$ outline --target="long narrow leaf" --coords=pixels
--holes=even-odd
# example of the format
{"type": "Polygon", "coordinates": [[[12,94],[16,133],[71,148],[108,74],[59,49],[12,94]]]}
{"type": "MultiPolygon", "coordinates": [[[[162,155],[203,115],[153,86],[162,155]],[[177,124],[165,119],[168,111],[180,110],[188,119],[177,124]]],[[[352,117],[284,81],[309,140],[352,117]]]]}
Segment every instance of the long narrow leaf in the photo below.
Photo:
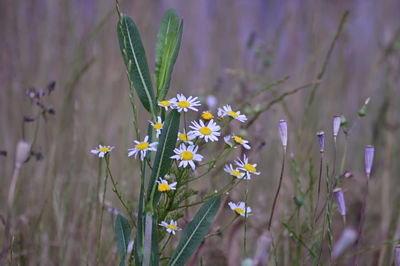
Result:
{"type": "Polygon", "coordinates": [[[118,214],[116,219],[115,222],[115,237],[120,257],[120,266],[125,265],[125,260],[127,253],[127,249],[130,239],[131,228],[127,219],[122,216],[122,215],[118,214]]]}
{"type": "Polygon", "coordinates": [[[155,115],[155,98],[146,57],[146,55],[139,32],[133,20],[128,16],[122,15],[118,23],[117,29],[118,33],[120,47],[128,72],[128,74],[143,105],[154,117],[155,115]]]}
{"type": "Polygon", "coordinates": [[[179,18],[174,9],[169,9],[165,14],[162,20],[159,31],[157,37],[156,50],[155,75],[155,79],[157,91],[157,100],[163,100],[167,93],[169,88],[172,73],[175,62],[179,52],[182,35],[183,27],[183,20],[179,18]]]}
{"type": "Polygon", "coordinates": [[[183,265],[187,262],[190,257],[202,242],[210,227],[211,226],[217,212],[220,204],[221,196],[219,195],[213,197],[204,204],[197,213],[193,220],[186,226],[184,230],[180,241],[172,256],[171,260],[169,262],[168,266],[177,265],[183,265]]]}

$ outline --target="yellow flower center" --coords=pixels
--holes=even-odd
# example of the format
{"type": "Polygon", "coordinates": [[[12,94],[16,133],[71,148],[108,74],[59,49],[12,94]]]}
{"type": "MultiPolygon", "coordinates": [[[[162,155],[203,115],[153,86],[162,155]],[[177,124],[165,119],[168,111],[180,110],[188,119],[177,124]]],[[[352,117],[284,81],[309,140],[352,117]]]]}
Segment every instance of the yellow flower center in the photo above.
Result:
{"type": "Polygon", "coordinates": [[[193,158],[193,153],[189,151],[183,151],[180,155],[181,159],[186,161],[188,160],[192,160],[193,158]]]}
{"type": "Polygon", "coordinates": [[[233,116],[231,117],[237,118],[239,116],[236,112],[232,111],[228,111],[228,113],[227,111],[228,115],[233,116]]]}
{"type": "Polygon", "coordinates": [[[207,127],[203,127],[199,129],[199,132],[204,135],[210,135],[212,132],[213,131],[209,128],[207,127]]]}
{"type": "Polygon", "coordinates": [[[256,172],[256,168],[252,165],[247,163],[247,164],[244,165],[244,168],[249,172],[256,172]]]}
{"type": "Polygon", "coordinates": [[[189,138],[187,134],[181,133],[179,135],[179,139],[183,141],[189,141],[189,138]]]}
{"type": "Polygon", "coordinates": [[[190,103],[187,101],[180,101],[178,104],[179,107],[182,108],[186,108],[190,107],[190,103]]]}
{"type": "Polygon", "coordinates": [[[104,153],[110,151],[110,147],[102,147],[97,149],[99,150],[97,151],[104,152],[104,153]]]}
{"type": "Polygon", "coordinates": [[[163,184],[159,184],[158,187],[158,191],[163,192],[171,190],[170,186],[168,185],[170,184],[166,184],[162,183],[163,184]]]}
{"type": "Polygon", "coordinates": [[[137,149],[141,150],[145,150],[149,147],[149,143],[147,142],[142,142],[136,145],[136,147],[137,149]]]}
{"type": "Polygon", "coordinates": [[[166,101],[161,101],[160,104],[165,107],[168,107],[172,104],[170,102],[165,100],[166,101]]]}
{"type": "Polygon", "coordinates": [[[244,215],[245,214],[245,210],[244,210],[240,208],[235,208],[234,211],[235,211],[239,214],[244,215]]]}
{"type": "Polygon", "coordinates": [[[213,115],[209,112],[207,111],[205,112],[201,115],[203,119],[208,120],[212,119],[213,117],[213,115]]]}
{"type": "Polygon", "coordinates": [[[153,128],[157,130],[160,130],[162,128],[163,124],[162,123],[158,123],[158,122],[154,124],[153,128]]]}
{"type": "Polygon", "coordinates": [[[174,231],[177,230],[177,226],[172,224],[168,224],[167,227],[172,230],[174,231]]]}
{"type": "Polygon", "coordinates": [[[238,177],[242,176],[242,173],[238,172],[240,171],[235,170],[231,170],[231,174],[236,176],[240,176],[238,177]]]}
{"type": "Polygon", "coordinates": [[[235,141],[236,142],[240,144],[242,144],[244,141],[241,137],[237,136],[233,136],[233,137],[235,141]]]}

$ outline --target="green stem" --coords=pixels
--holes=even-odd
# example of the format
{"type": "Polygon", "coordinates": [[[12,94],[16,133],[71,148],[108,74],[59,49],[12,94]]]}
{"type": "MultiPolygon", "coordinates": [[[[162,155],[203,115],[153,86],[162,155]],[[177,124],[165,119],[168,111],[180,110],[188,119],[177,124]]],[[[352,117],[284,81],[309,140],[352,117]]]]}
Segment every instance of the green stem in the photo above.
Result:
{"type": "Polygon", "coordinates": [[[243,244],[244,252],[244,256],[247,257],[247,221],[248,215],[247,211],[248,201],[248,182],[246,182],[245,185],[245,208],[244,227],[243,244]]]}
{"type": "Polygon", "coordinates": [[[358,228],[358,237],[355,246],[356,254],[353,261],[353,265],[357,266],[358,264],[358,260],[359,256],[358,249],[362,239],[363,228],[365,221],[366,214],[367,202],[369,191],[369,176],[367,176],[366,186],[366,190],[364,196],[363,203],[361,211],[361,215],[360,222],[358,228]]]}
{"type": "Polygon", "coordinates": [[[123,206],[127,212],[129,216],[134,227],[136,227],[136,222],[132,214],[132,212],[130,208],[128,206],[123,199],[122,193],[118,190],[117,186],[118,182],[116,181],[115,180],[110,169],[109,160],[110,159],[106,159],[106,163],[107,173],[109,176],[111,180],[113,187],[113,191],[116,195],[120,202],[123,206]]]}
{"type": "Polygon", "coordinates": [[[207,238],[214,236],[219,235],[220,235],[230,226],[235,222],[238,217],[239,219],[239,215],[235,215],[235,216],[230,222],[225,225],[220,229],[219,229],[215,232],[209,234],[204,237],[207,238]]]}
{"type": "Polygon", "coordinates": [[[348,142],[348,135],[349,134],[345,133],[345,139],[343,155],[341,163],[340,170],[339,174],[342,174],[344,172],[346,159],[347,159],[348,142]]]}
{"type": "Polygon", "coordinates": [[[168,242],[170,241],[172,234],[170,233],[162,248],[160,252],[160,254],[162,254],[166,247],[168,242]]]}
{"type": "Polygon", "coordinates": [[[272,209],[269,220],[268,226],[268,230],[270,230],[272,223],[272,221],[274,213],[276,206],[277,201],[281,187],[283,178],[284,171],[285,165],[286,154],[286,150],[284,150],[283,158],[282,163],[281,171],[279,181],[278,187],[275,195],[272,207],[272,209]]]}
{"type": "MultiPolygon", "coordinates": [[[[98,232],[97,241],[96,261],[97,265],[99,265],[100,254],[101,240],[101,234],[102,230],[103,218],[105,207],[105,199],[107,190],[108,172],[106,172],[104,183],[103,194],[101,206],[100,221],[98,232]]],[[[109,155],[107,154],[105,158],[107,163],[108,159],[109,161],[109,155]]]]}
{"type": "Polygon", "coordinates": [[[316,217],[319,205],[320,196],[321,184],[322,175],[323,163],[323,152],[321,152],[320,155],[320,163],[319,170],[318,187],[317,196],[317,200],[314,212],[314,216],[313,221],[314,219],[313,225],[314,227],[317,220],[316,217]]]}

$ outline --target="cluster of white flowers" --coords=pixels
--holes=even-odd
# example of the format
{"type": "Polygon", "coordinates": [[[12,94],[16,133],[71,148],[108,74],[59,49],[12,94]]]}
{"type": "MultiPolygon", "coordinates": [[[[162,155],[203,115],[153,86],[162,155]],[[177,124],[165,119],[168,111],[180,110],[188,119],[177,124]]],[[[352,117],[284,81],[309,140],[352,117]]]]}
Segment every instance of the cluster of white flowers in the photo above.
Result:
{"type": "MultiPolygon", "coordinates": [[[[178,133],[177,139],[179,146],[174,149],[174,155],[170,157],[175,160],[179,161],[178,167],[185,168],[189,166],[194,172],[197,163],[202,161],[204,157],[198,153],[199,146],[195,144],[202,140],[207,143],[218,141],[221,134],[221,126],[217,124],[214,115],[209,111],[205,111],[201,113],[201,119],[197,121],[191,121],[189,126],[190,131],[186,132],[186,129],[178,133]]],[[[175,109],[179,112],[188,112],[189,110],[198,112],[198,108],[201,104],[197,97],[190,96],[188,97],[178,93],[176,97],[158,102],[158,106],[162,107],[166,111],[175,109]]],[[[236,178],[246,180],[250,180],[252,175],[260,175],[256,168],[257,164],[251,164],[245,154],[242,159],[238,157],[235,161],[235,167],[231,164],[226,164],[224,170],[228,174],[236,178]]],[[[134,156],[136,158],[140,153],[140,160],[144,160],[148,152],[157,150],[157,141],[151,142],[149,136],[145,136],[144,141],[136,140],[133,141],[134,147],[128,149],[128,157],[134,156]]],[[[239,111],[234,111],[230,105],[226,105],[217,109],[217,121],[227,117],[242,122],[247,121],[247,117],[239,111]]],[[[231,147],[236,147],[240,146],[247,150],[251,149],[249,141],[237,135],[233,134],[224,137],[225,143],[231,147]]],[[[167,174],[164,178],[160,177],[157,182],[157,190],[162,193],[177,189],[177,182],[169,182],[167,174]]],[[[229,202],[229,206],[236,214],[247,217],[253,211],[243,202],[235,203],[229,202]]],[[[155,121],[149,121],[156,134],[156,140],[160,137],[164,123],[160,115],[155,121]]],[[[166,228],[167,233],[175,234],[180,229],[177,225],[176,221],[170,219],[170,222],[162,221],[160,225],[166,228]]],[[[103,157],[115,148],[111,146],[104,146],[100,145],[95,149],[91,150],[91,153],[103,157]]]]}

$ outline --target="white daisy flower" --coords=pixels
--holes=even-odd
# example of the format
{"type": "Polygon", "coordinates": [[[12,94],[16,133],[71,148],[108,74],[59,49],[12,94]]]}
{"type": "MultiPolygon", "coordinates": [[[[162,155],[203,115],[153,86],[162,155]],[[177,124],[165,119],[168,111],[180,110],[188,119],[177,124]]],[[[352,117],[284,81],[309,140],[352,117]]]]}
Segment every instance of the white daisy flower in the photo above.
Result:
{"type": "Polygon", "coordinates": [[[226,164],[224,170],[224,171],[230,175],[235,177],[239,179],[243,179],[241,178],[245,177],[245,180],[249,180],[250,178],[244,175],[246,174],[241,172],[236,168],[233,168],[232,164],[226,164]]]}
{"type": "Polygon", "coordinates": [[[161,130],[163,126],[163,124],[162,120],[160,116],[157,117],[157,122],[155,122],[149,121],[153,128],[154,129],[156,130],[156,137],[159,138],[160,133],[161,135],[161,130]]]}
{"type": "Polygon", "coordinates": [[[173,98],[169,100],[165,100],[158,102],[158,106],[165,108],[166,111],[169,109],[167,108],[174,109],[174,107],[177,101],[176,98],[173,98]]]}
{"type": "Polygon", "coordinates": [[[196,121],[192,121],[190,128],[194,130],[189,132],[189,135],[194,135],[192,136],[203,138],[206,142],[211,141],[217,141],[220,134],[218,131],[221,129],[213,120],[210,120],[208,124],[207,123],[207,127],[201,119],[199,123],[196,121]]]}
{"type": "Polygon", "coordinates": [[[235,119],[241,121],[239,122],[244,122],[248,119],[247,118],[245,115],[241,114],[240,115],[240,111],[233,111],[230,105],[226,105],[221,108],[218,108],[218,113],[217,111],[218,116],[222,117],[227,116],[229,116],[235,119]]]}
{"type": "Polygon", "coordinates": [[[238,136],[234,135],[231,136],[229,135],[225,137],[224,138],[225,143],[232,147],[233,145],[234,147],[234,143],[238,144],[243,146],[244,148],[249,150],[251,148],[248,141],[238,136]]]}
{"type": "Polygon", "coordinates": [[[142,142],[135,140],[134,142],[136,147],[128,149],[128,157],[135,155],[135,159],[140,152],[140,156],[141,160],[144,160],[144,158],[147,152],[150,151],[156,151],[156,147],[158,143],[159,142],[154,142],[152,143],[148,142],[149,137],[147,135],[142,142]]]}
{"type": "Polygon", "coordinates": [[[196,168],[194,161],[202,161],[203,157],[202,155],[196,153],[198,149],[198,146],[193,145],[189,145],[187,148],[185,144],[181,144],[179,148],[174,148],[175,155],[171,156],[172,159],[181,160],[181,161],[178,166],[181,167],[187,167],[187,165],[190,165],[193,170],[196,168]]]}
{"type": "Polygon", "coordinates": [[[103,158],[107,153],[112,151],[114,148],[114,146],[106,146],[100,145],[96,148],[91,150],[91,153],[94,154],[98,155],[99,158],[103,158]]]}
{"type": "Polygon", "coordinates": [[[176,231],[181,230],[177,225],[177,222],[171,219],[170,222],[171,223],[165,222],[167,221],[162,221],[159,225],[166,228],[166,230],[168,233],[172,233],[174,236],[176,233],[176,231]]]}
{"type": "Polygon", "coordinates": [[[157,184],[158,182],[158,191],[160,192],[164,192],[172,190],[176,190],[177,181],[169,184],[167,180],[163,179],[160,176],[159,181],[156,181],[157,184]]]}
{"type": "Polygon", "coordinates": [[[257,172],[256,166],[258,165],[256,164],[250,164],[246,155],[244,155],[243,160],[243,162],[239,157],[235,162],[239,167],[238,169],[245,171],[248,178],[250,178],[250,176],[251,174],[260,175],[260,172],[257,172]]]}
{"type": "Polygon", "coordinates": [[[202,119],[206,120],[210,120],[214,118],[213,114],[212,113],[208,111],[204,111],[201,116],[202,118],[202,119]]]}
{"type": "Polygon", "coordinates": [[[192,140],[196,137],[190,134],[187,134],[185,130],[181,133],[180,131],[178,134],[178,136],[177,140],[180,141],[181,141],[188,144],[193,145],[193,144],[192,140]]]}
{"type": "Polygon", "coordinates": [[[194,97],[190,96],[187,98],[182,94],[177,94],[177,101],[173,106],[180,112],[185,111],[183,112],[187,112],[190,109],[194,111],[198,111],[198,109],[196,107],[201,105],[199,101],[198,100],[197,101],[198,97],[194,97]]]}
{"type": "Polygon", "coordinates": [[[237,214],[242,216],[247,217],[250,215],[252,215],[252,211],[250,207],[248,205],[246,209],[245,202],[240,202],[237,204],[233,202],[229,202],[228,204],[231,209],[232,210],[236,212],[237,214]]]}

